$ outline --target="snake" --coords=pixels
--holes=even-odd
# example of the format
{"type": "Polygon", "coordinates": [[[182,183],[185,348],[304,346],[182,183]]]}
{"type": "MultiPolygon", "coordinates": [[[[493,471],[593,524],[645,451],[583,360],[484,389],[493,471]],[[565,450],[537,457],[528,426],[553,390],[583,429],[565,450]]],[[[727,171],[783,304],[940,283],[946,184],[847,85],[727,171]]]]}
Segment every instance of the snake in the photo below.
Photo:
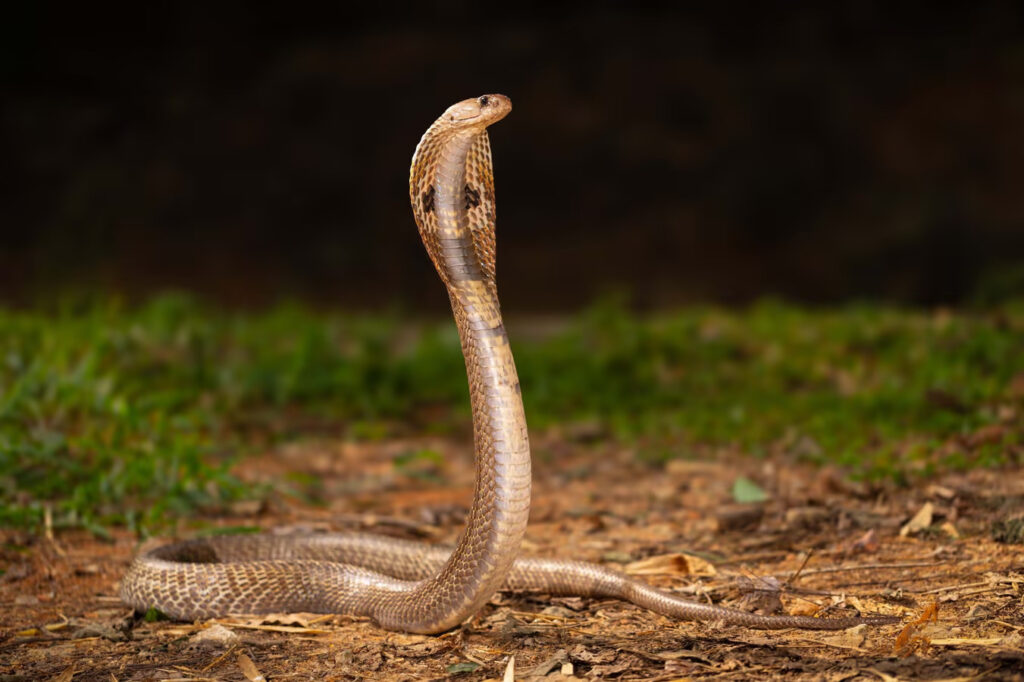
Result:
{"type": "Polygon", "coordinates": [[[119,586],[122,600],[139,612],[157,609],[173,620],[192,620],[238,614],[297,612],[330,613],[367,617],[384,629],[425,634],[444,633],[471,619],[500,590],[621,599],[671,618],[766,629],[838,630],[863,624],[878,625],[899,620],[885,615],[825,617],[755,613],[720,605],[691,601],[607,566],[573,560],[518,557],[529,515],[531,492],[531,455],[520,386],[497,296],[495,261],[495,190],[488,126],[504,118],[513,108],[509,97],[491,93],[452,104],[428,129],[417,144],[410,168],[410,199],[419,234],[448,294],[466,366],[473,426],[475,487],[465,526],[453,549],[359,532],[214,536],[174,542],[138,554],[119,586]]]}

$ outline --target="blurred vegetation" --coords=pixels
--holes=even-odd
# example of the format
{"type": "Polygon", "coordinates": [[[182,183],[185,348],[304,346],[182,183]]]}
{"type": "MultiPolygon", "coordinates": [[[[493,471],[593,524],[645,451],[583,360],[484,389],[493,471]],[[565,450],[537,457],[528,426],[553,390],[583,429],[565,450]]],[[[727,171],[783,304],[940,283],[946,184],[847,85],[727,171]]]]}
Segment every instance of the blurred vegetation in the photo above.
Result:
{"type": "MultiPolygon", "coordinates": [[[[55,526],[82,526],[98,532],[115,523],[142,531],[159,526],[164,518],[255,494],[229,473],[239,456],[280,440],[298,438],[318,429],[355,439],[387,437],[397,423],[425,431],[464,426],[469,420],[467,388],[456,334],[451,322],[410,322],[397,313],[355,316],[320,313],[292,303],[260,313],[225,312],[180,295],[165,295],[133,310],[114,302],[65,304],[45,312],[0,310],[0,525],[38,527],[47,513],[55,526]]],[[[996,466],[1019,461],[1024,443],[1024,302],[968,312],[923,312],[864,305],[814,311],[769,300],[740,311],[709,307],[641,317],[610,299],[547,332],[525,322],[510,325],[528,415],[532,429],[587,425],[598,434],[636,445],[638,455],[655,461],[690,454],[698,444],[733,445],[755,454],[774,452],[841,466],[855,476],[901,479],[947,467],[996,466]]]]}

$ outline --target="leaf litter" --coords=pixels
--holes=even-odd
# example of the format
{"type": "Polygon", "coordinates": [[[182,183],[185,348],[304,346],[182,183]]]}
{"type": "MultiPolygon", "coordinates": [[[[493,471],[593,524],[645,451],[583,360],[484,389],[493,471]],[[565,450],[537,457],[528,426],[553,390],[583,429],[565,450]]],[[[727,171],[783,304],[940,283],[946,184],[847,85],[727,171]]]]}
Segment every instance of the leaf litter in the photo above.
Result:
{"type": "MultiPolygon", "coordinates": [[[[1024,646],[1024,560],[1018,547],[992,531],[1019,513],[1010,500],[1024,500],[1024,476],[1019,470],[952,472],[907,488],[888,483],[840,484],[835,475],[775,454],[759,459],[722,449],[698,453],[695,461],[638,462],[631,447],[598,442],[565,442],[557,432],[534,438],[537,450],[559,452],[558,459],[543,459],[536,464],[535,510],[525,549],[530,554],[602,561],[693,599],[735,606],[828,616],[851,610],[901,615],[903,625],[818,633],[797,630],[762,632],[707,623],[678,622],[618,601],[532,594],[499,594],[463,627],[436,638],[385,632],[365,619],[319,614],[276,614],[191,624],[136,618],[116,598],[117,581],[139,546],[130,533],[115,528],[108,542],[81,530],[54,530],[51,538],[0,530],[0,674],[9,680],[304,679],[630,679],[717,678],[868,679],[922,677],[1019,679],[1024,646]],[[767,494],[740,526],[719,523],[719,511],[736,504],[735,485],[739,475],[767,494]],[[223,642],[196,648],[195,637],[218,628],[223,642]],[[954,523],[959,536],[940,530],[944,522],[954,523]]],[[[370,483],[321,505],[291,494],[204,520],[207,527],[365,529],[424,542],[456,540],[472,486],[471,449],[458,435],[397,444],[382,441],[360,447],[348,470],[325,470],[313,456],[324,489],[338,488],[346,477],[370,483]],[[434,477],[405,476],[395,469],[394,453],[422,449],[446,453],[434,477]],[[424,508],[449,511],[431,516],[435,527],[422,521],[424,508]]],[[[284,467],[304,470],[294,444],[249,460],[236,474],[257,480],[284,467]]],[[[309,452],[322,453],[330,444],[310,442],[309,452]]]]}

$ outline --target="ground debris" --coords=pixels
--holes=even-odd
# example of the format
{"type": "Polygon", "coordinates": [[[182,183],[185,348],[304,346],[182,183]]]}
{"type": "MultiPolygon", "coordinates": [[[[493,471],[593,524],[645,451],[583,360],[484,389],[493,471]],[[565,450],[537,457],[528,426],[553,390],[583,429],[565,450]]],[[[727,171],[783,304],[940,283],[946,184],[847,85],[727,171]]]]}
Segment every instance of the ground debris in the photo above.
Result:
{"type": "Polygon", "coordinates": [[[909,535],[917,533],[927,529],[931,526],[934,513],[934,505],[930,502],[926,502],[910,520],[900,528],[900,536],[905,537],[909,535]]]}
{"type": "Polygon", "coordinates": [[[214,622],[214,624],[198,632],[189,639],[189,647],[211,649],[226,648],[234,646],[240,642],[240,638],[236,633],[220,624],[214,622]]]}
{"type": "MultiPolygon", "coordinates": [[[[938,618],[912,618],[904,637],[899,627],[859,627],[838,632],[760,631],[671,620],[614,600],[529,594],[500,594],[465,626],[438,637],[385,632],[363,618],[313,614],[274,614],[192,623],[135,621],[117,599],[117,582],[138,546],[134,537],[116,528],[110,543],[85,533],[53,531],[66,555],[53,552],[46,543],[18,537],[20,550],[0,556],[0,676],[45,681],[74,670],[73,680],[226,679],[503,679],[514,660],[515,679],[665,679],[682,678],[846,680],[933,677],[1014,679],[1024,645],[1019,607],[1024,585],[1019,547],[989,534],[998,521],[1016,518],[1024,490],[1024,473],[1013,471],[953,473],[907,489],[841,485],[837,476],[782,460],[753,460],[719,451],[712,458],[653,466],[636,463],[630,453],[574,442],[557,444],[559,461],[537,464],[535,496],[542,511],[529,527],[525,549],[530,555],[586,559],[615,558],[614,566],[688,598],[742,607],[743,593],[760,595],[757,610],[812,614],[838,615],[837,610],[921,615],[932,602],[939,604],[938,618]],[[734,506],[732,486],[738,475],[761,482],[772,494],[767,501],[743,508],[757,511],[737,526],[715,523],[715,510],[734,506]],[[900,527],[930,501],[934,518],[920,530],[900,536],[900,527]],[[956,524],[960,539],[939,531],[943,520],[956,524]],[[641,494],[669,487],[673,494],[641,494]]],[[[464,509],[473,487],[469,445],[434,441],[363,445],[344,468],[324,468],[324,487],[339,488],[348,475],[362,481],[391,468],[395,453],[433,449],[448,456],[444,479],[341,496],[328,509],[291,500],[267,506],[260,525],[366,530],[451,543],[461,531],[459,514],[434,514],[437,525],[426,532],[418,509],[464,509]]],[[[294,467],[302,452],[289,448],[287,464],[294,467]]],[[[280,470],[271,453],[258,460],[280,470]]]]}

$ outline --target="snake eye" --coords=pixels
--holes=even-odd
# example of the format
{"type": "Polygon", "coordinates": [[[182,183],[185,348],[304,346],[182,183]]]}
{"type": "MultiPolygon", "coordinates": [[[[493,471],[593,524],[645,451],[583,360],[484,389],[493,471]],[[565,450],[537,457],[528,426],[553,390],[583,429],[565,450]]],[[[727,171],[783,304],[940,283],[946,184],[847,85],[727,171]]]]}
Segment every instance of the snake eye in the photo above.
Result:
{"type": "Polygon", "coordinates": [[[478,101],[481,107],[486,107],[491,99],[486,95],[484,96],[479,97],[478,101]]]}

